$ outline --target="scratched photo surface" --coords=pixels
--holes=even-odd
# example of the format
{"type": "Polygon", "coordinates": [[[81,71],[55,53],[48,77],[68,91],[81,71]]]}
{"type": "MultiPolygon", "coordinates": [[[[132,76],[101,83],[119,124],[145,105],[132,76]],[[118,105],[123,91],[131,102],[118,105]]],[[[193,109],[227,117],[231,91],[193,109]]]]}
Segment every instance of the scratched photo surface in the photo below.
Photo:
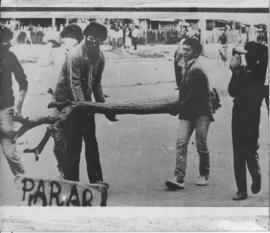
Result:
{"type": "MultiPolygon", "coordinates": [[[[13,35],[11,50],[21,63],[28,80],[28,91],[22,110],[22,116],[31,119],[50,115],[52,111],[48,106],[52,99],[49,89],[54,90],[58,79],[64,53],[59,35],[65,25],[74,23],[84,29],[91,20],[104,24],[108,30],[108,38],[99,46],[105,57],[105,65],[101,81],[106,104],[128,104],[156,103],[165,99],[177,99],[179,95],[175,79],[174,62],[174,54],[186,34],[198,36],[203,44],[203,63],[208,71],[210,86],[216,88],[220,96],[221,106],[214,115],[215,121],[211,124],[208,136],[208,144],[210,155],[210,171],[209,186],[199,187],[195,185],[199,172],[199,162],[194,133],[191,137],[188,148],[188,158],[184,190],[176,191],[166,191],[165,181],[174,175],[176,152],[176,140],[178,133],[178,117],[168,113],[152,114],[122,114],[116,116],[117,122],[110,121],[101,113],[95,113],[96,133],[104,181],[110,186],[89,186],[85,156],[83,144],[81,153],[79,175],[80,183],[64,181],[58,178],[59,174],[54,153],[54,139],[50,138],[37,158],[34,153],[24,153],[24,149],[33,149],[40,143],[49,125],[45,124],[30,129],[17,139],[17,152],[21,158],[27,172],[25,177],[18,177],[15,181],[5,157],[1,154],[1,186],[0,195],[1,205],[16,206],[96,206],[104,205],[112,207],[226,207],[269,207],[268,178],[268,116],[265,101],[261,105],[260,133],[258,154],[262,177],[262,187],[260,193],[255,195],[250,192],[251,179],[247,171],[249,199],[237,203],[231,199],[236,191],[233,164],[233,156],[231,126],[233,100],[228,94],[228,86],[231,76],[229,65],[233,47],[243,48],[246,41],[268,35],[267,12],[258,10],[235,13],[227,11],[207,12],[197,13],[179,9],[175,12],[171,10],[157,11],[150,3],[149,11],[138,11],[130,4],[131,11],[88,11],[81,9],[66,12],[49,9],[38,11],[24,11],[12,13],[7,10],[1,13],[1,23],[12,29],[13,35]],[[224,62],[220,56],[218,39],[225,27],[227,27],[228,43],[227,53],[228,59],[224,62]],[[126,25],[138,29],[136,51],[130,37],[125,37],[122,28],[126,25]],[[119,25],[120,30],[113,29],[113,25],[119,25]]],[[[18,85],[13,77],[13,87],[15,98],[18,98],[18,85]]],[[[22,126],[17,121],[16,129],[22,126]]],[[[125,4],[119,1],[120,8],[125,4]]]]}

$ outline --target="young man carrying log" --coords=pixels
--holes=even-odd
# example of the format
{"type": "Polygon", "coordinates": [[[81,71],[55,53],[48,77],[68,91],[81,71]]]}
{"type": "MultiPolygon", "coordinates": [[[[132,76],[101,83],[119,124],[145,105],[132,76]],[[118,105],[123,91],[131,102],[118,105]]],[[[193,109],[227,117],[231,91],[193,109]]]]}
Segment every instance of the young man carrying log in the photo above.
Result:
{"type": "MultiPolygon", "coordinates": [[[[92,94],[94,95],[96,102],[104,103],[105,99],[103,93],[101,83],[102,73],[105,63],[105,59],[103,54],[100,50],[100,43],[107,38],[107,31],[106,26],[93,22],[87,26],[83,32],[84,38],[81,43],[77,45],[68,53],[62,68],[59,81],[56,87],[55,94],[55,100],[59,102],[68,101],[75,102],[92,101],[92,94]]],[[[101,168],[99,156],[98,146],[95,133],[95,121],[93,113],[88,113],[78,110],[72,114],[63,126],[65,138],[64,145],[65,151],[61,161],[64,174],[64,179],[76,181],[79,181],[79,168],[80,156],[83,139],[85,143],[85,153],[87,166],[88,176],[91,183],[98,183],[103,181],[102,169],[101,168]]],[[[112,115],[107,114],[106,117],[112,121],[116,121],[115,115],[111,114],[112,115]]]]}
{"type": "Polygon", "coordinates": [[[21,65],[14,53],[9,51],[10,47],[10,41],[14,35],[11,30],[4,26],[0,25],[0,143],[2,151],[6,158],[13,174],[16,175],[25,173],[25,171],[20,158],[16,152],[16,142],[14,128],[14,124],[13,117],[21,115],[22,106],[25,98],[28,86],[27,78],[21,65]],[[14,109],[14,105],[15,99],[14,100],[12,85],[12,72],[19,86],[19,95],[17,103],[14,109]]]}

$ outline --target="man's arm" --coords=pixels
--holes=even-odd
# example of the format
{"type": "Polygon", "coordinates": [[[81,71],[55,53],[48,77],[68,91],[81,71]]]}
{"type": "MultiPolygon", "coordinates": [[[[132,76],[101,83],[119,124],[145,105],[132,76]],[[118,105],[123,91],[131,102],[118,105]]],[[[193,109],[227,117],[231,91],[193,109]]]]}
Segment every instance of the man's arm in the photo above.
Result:
{"type": "Polygon", "coordinates": [[[239,70],[234,70],[232,74],[232,76],[228,86],[228,92],[230,96],[234,98],[235,97],[236,97],[240,94],[241,90],[240,75],[241,71],[239,70]]]}
{"type": "Polygon", "coordinates": [[[19,86],[19,95],[17,103],[15,107],[15,115],[21,115],[22,107],[22,106],[24,102],[28,87],[28,84],[26,76],[22,67],[16,56],[12,53],[11,52],[11,57],[12,71],[19,86]]]}
{"type": "Polygon", "coordinates": [[[178,50],[176,50],[174,56],[174,66],[175,74],[176,84],[179,89],[181,82],[183,78],[182,73],[182,67],[179,66],[178,63],[181,58],[182,58],[182,54],[179,54],[178,50]]]}
{"type": "Polygon", "coordinates": [[[15,108],[15,116],[19,116],[21,115],[22,107],[22,106],[24,102],[27,91],[28,90],[22,90],[19,92],[19,96],[18,101],[15,108]]]}
{"type": "MultiPolygon", "coordinates": [[[[105,58],[102,52],[100,52],[100,56],[98,61],[94,68],[93,73],[94,80],[93,85],[93,92],[96,102],[104,103],[105,102],[105,98],[104,98],[102,86],[101,82],[102,78],[102,74],[105,66],[105,58]]],[[[105,117],[111,121],[119,121],[116,118],[115,114],[106,114],[105,117]]]]}
{"type": "Polygon", "coordinates": [[[105,98],[104,98],[102,86],[101,82],[102,78],[102,74],[105,66],[105,58],[102,52],[101,54],[100,52],[100,56],[97,63],[94,67],[93,72],[93,78],[94,76],[93,83],[93,92],[96,102],[104,103],[105,102],[105,98]]]}
{"type": "Polygon", "coordinates": [[[78,57],[71,52],[68,54],[67,61],[67,74],[69,81],[69,82],[73,97],[76,102],[85,101],[85,98],[83,93],[81,76],[81,72],[80,61],[79,57],[78,57]]]}
{"type": "Polygon", "coordinates": [[[235,97],[238,96],[241,91],[241,85],[240,80],[241,70],[243,69],[241,66],[242,61],[241,60],[241,56],[238,54],[234,54],[231,59],[230,65],[230,69],[232,72],[232,76],[228,86],[228,92],[231,97],[235,97]]]}

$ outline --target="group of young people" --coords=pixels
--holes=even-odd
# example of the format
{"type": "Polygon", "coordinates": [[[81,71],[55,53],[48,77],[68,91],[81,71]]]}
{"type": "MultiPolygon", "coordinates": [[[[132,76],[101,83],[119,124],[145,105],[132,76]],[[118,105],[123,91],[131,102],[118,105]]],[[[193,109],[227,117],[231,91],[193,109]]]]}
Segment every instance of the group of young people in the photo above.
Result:
{"type": "MultiPolygon", "coordinates": [[[[234,98],[232,125],[234,168],[237,190],[234,200],[242,200],[247,198],[246,164],[252,177],[252,184],[251,189],[253,193],[259,193],[261,186],[261,176],[257,151],[258,145],[260,114],[260,108],[264,95],[265,89],[264,84],[266,76],[268,53],[267,47],[259,43],[249,41],[245,46],[245,50],[246,66],[242,65],[240,52],[234,51],[230,66],[232,74],[228,89],[229,95],[234,98]]],[[[202,46],[198,39],[188,38],[181,43],[181,48],[175,54],[174,65],[177,84],[179,91],[179,102],[178,111],[179,125],[176,146],[176,165],[173,177],[164,182],[168,190],[184,189],[185,183],[188,145],[191,135],[195,131],[197,149],[199,156],[199,178],[196,185],[204,186],[208,185],[210,172],[210,157],[207,145],[207,137],[210,125],[214,120],[214,114],[215,110],[212,101],[208,75],[200,57],[202,46]]],[[[54,92],[54,100],[59,102],[68,101],[74,102],[81,101],[92,101],[93,95],[96,102],[105,103],[101,82],[106,59],[99,46],[107,37],[107,27],[92,21],[83,31],[78,25],[74,24],[67,25],[60,34],[66,47],[62,66],[54,92]]],[[[14,54],[9,50],[12,33],[6,26],[0,26],[0,70],[1,74],[0,85],[0,143],[4,154],[14,175],[25,173],[20,157],[16,154],[16,141],[14,137],[14,128],[13,115],[20,115],[27,89],[27,79],[22,67],[14,54]],[[11,77],[12,72],[19,85],[19,97],[15,109],[11,77]]],[[[58,164],[58,168],[62,178],[79,182],[79,167],[82,144],[84,140],[88,176],[90,183],[98,183],[103,182],[103,178],[95,132],[95,121],[94,114],[77,111],[58,129],[54,136],[55,144],[54,151],[58,164]]],[[[112,114],[104,116],[111,121],[117,121],[116,116],[112,114]]],[[[62,109],[55,109],[58,114],[62,109]]]]}
{"type": "MultiPolygon", "coordinates": [[[[234,103],[232,113],[232,132],[233,150],[234,168],[237,191],[232,200],[243,200],[248,198],[246,175],[246,165],[252,178],[251,192],[257,194],[261,188],[261,175],[259,163],[258,146],[260,115],[260,108],[264,97],[268,107],[269,89],[264,86],[266,78],[266,73],[268,62],[268,47],[260,43],[251,41],[245,44],[244,51],[234,50],[229,68],[232,70],[232,76],[228,86],[228,93],[234,99],[234,103]],[[241,54],[245,54],[246,65],[242,65],[241,54]]],[[[179,88],[179,123],[178,136],[176,146],[176,164],[174,176],[165,183],[169,190],[183,189],[185,185],[185,180],[187,156],[187,148],[191,134],[195,130],[196,145],[199,156],[199,179],[195,185],[204,186],[208,185],[210,168],[209,155],[209,151],[207,145],[207,136],[210,124],[214,119],[214,107],[211,98],[211,91],[209,87],[209,79],[205,67],[205,63],[200,62],[200,53],[202,49],[200,42],[196,39],[187,38],[182,42],[182,46],[175,54],[175,62],[174,62],[176,78],[176,82],[179,88]]]]}

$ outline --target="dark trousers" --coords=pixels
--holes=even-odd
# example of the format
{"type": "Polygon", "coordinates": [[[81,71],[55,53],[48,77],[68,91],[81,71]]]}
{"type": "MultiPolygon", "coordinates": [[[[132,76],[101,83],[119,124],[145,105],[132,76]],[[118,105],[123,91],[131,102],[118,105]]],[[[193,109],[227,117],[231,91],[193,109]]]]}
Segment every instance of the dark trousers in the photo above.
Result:
{"type": "Polygon", "coordinates": [[[77,114],[71,117],[68,124],[64,127],[66,140],[66,154],[63,159],[63,166],[64,178],[68,180],[79,181],[79,172],[80,156],[82,145],[82,141],[86,142],[85,143],[85,157],[86,159],[88,176],[90,183],[94,183],[98,181],[103,181],[102,172],[99,155],[98,146],[95,133],[95,120],[93,114],[77,114]]]}
{"type": "Polygon", "coordinates": [[[134,47],[134,50],[137,50],[137,37],[133,37],[132,39],[132,43],[134,47]]]}
{"type": "Polygon", "coordinates": [[[246,166],[247,166],[252,179],[253,180],[257,179],[260,174],[259,158],[257,152],[259,131],[260,115],[260,108],[259,106],[251,111],[247,103],[243,104],[235,104],[233,108],[232,121],[232,136],[233,142],[234,164],[234,168],[236,184],[239,192],[247,193],[246,170],[246,166]]]}

